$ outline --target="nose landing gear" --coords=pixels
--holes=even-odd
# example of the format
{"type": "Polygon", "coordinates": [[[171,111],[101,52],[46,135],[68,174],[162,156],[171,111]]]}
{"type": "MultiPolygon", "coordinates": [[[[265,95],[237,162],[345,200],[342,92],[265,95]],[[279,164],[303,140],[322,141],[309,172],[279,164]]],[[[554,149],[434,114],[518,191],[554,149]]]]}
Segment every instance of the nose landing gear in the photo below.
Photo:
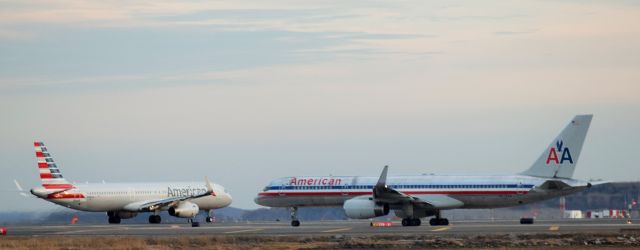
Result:
{"type": "Polygon", "coordinates": [[[213,215],[213,210],[208,210],[207,212],[208,216],[205,219],[206,222],[209,223],[213,223],[215,220],[214,213],[213,215]]]}
{"type": "Polygon", "coordinates": [[[300,226],[300,221],[298,219],[297,214],[298,208],[296,207],[292,207],[290,208],[291,226],[296,227],[300,226]]]}
{"type": "Polygon", "coordinates": [[[199,227],[200,225],[200,224],[196,219],[195,221],[195,217],[188,220],[188,222],[191,223],[192,228],[193,227],[199,227]]]}

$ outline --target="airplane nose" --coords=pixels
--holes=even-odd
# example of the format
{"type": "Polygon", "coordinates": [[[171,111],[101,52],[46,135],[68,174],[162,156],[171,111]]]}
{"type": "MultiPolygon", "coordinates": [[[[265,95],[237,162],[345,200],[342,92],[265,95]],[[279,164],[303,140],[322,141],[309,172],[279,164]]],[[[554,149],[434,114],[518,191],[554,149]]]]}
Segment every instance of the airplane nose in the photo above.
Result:
{"type": "Polygon", "coordinates": [[[261,196],[257,196],[254,198],[254,202],[259,205],[263,205],[264,206],[264,204],[262,204],[262,201],[261,196]]]}
{"type": "Polygon", "coordinates": [[[233,198],[232,197],[229,193],[226,193],[225,195],[226,205],[224,206],[229,206],[232,202],[233,198]]]}

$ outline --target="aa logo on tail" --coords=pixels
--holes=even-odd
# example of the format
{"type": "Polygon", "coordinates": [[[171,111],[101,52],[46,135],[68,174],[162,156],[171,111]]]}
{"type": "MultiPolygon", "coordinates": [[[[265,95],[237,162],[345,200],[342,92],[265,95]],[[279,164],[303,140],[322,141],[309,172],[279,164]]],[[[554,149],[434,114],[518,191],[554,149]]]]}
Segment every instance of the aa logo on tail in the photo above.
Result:
{"type": "Polygon", "coordinates": [[[546,161],[547,166],[551,162],[555,162],[555,164],[562,164],[566,161],[567,161],[571,164],[573,164],[573,162],[570,151],[568,147],[563,147],[563,142],[564,141],[561,140],[557,141],[555,147],[551,147],[546,161]],[[558,156],[561,152],[561,157],[559,160],[558,156]]]}

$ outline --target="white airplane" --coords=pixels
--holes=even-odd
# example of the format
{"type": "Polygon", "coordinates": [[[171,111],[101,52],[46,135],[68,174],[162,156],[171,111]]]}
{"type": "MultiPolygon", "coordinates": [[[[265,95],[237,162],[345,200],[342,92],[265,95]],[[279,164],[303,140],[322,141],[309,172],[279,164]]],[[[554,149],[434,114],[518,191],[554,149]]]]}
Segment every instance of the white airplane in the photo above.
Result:
{"type": "MultiPolygon", "coordinates": [[[[392,209],[397,217],[403,218],[402,226],[419,226],[421,222],[420,218],[436,216],[430,220],[430,225],[449,225],[448,219],[441,217],[441,210],[464,208],[493,208],[514,206],[531,203],[579,192],[592,186],[592,183],[571,178],[573,174],[593,115],[577,115],[571,121],[543,152],[530,168],[519,174],[503,176],[443,176],[437,175],[393,176],[387,177],[388,166],[385,166],[380,177],[336,176],[301,176],[281,178],[271,181],[255,199],[256,204],[272,207],[289,207],[291,212],[291,225],[295,227],[301,225],[297,215],[297,208],[307,206],[342,206],[347,217],[355,219],[367,219],[387,215],[392,209]]],[[[520,223],[533,223],[533,218],[524,218],[520,223]]]]}
{"type": "MultiPolygon", "coordinates": [[[[212,210],[225,207],[231,204],[232,198],[221,185],[213,184],[205,177],[205,182],[164,182],[142,183],[111,183],[73,184],[64,179],[59,168],[55,163],[42,142],[36,141],[34,144],[42,187],[31,188],[30,192],[37,197],[62,206],[78,210],[97,212],[107,212],[109,224],[119,224],[121,220],[134,217],[141,212],[150,212],[149,223],[156,224],[161,222],[160,212],[166,210],[172,216],[189,219],[193,226],[200,226],[195,217],[201,209],[209,212],[205,222],[213,222],[212,210]]],[[[16,182],[18,189],[22,188],[16,182]]]]}

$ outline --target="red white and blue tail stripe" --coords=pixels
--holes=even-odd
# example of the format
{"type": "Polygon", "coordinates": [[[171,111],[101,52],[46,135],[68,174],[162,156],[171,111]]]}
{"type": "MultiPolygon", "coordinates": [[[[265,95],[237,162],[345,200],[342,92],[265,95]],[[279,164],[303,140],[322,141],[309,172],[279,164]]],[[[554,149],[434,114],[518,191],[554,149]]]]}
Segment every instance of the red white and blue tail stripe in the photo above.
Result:
{"type": "Polygon", "coordinates": [[[43,143],[39,141],[35,141],[34,145],[41,182],[43,187],[47,189],[68,189],[75,187],[70,183],[64,179],[59,169],[48,152],[47,149],[43,143]]]}

